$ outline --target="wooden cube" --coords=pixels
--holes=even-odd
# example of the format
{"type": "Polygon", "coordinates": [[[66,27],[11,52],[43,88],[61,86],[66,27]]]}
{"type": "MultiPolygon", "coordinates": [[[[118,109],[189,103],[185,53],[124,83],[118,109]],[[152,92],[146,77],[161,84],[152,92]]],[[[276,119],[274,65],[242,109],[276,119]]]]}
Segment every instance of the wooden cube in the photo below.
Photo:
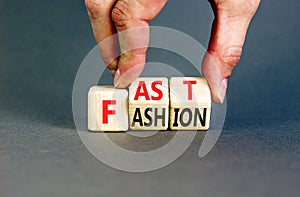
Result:
{"type": "Polygon", "coordinates": [[[116,89],[111,86],[94,86],[90,88],[88,95],[88,129],[92,131],[124,131],[128,130],[128,91],[125,89],[116,89]]]}
{"type": "Polygon", "coordinates": [[[173,130],[206,130],[209,128],[211,108],[211,99],[210,90],[207,83],[206,79],[202,77],[174,77],[170,79],[170,128],[173,130]]]}
{"type": "Polygon", "coordinates": [[[169,114],[169,99],[168,78],[158,78],[144,77],[140,77],[131,84],[129,88],[129,123],[130,129],[135,130],[165,130],[168,128],[169,114]]]}

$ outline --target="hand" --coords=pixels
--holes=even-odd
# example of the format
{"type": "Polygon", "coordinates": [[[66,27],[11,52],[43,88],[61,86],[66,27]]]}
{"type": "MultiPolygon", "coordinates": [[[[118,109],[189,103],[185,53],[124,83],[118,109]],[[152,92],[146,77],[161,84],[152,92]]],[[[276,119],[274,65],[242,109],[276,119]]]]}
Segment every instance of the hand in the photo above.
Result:
{"type": "MultiPolygon", "coordinates": [[[[86,5],[90,18],[95,38],[98,43],[118,32],[126,32],[126,30],[133,28],[139,28],[127,33],[123,33],[117,38],[106,41],[105,45],[99,45],[101,54],[105,63],[114,77],[114,81],[115,87],[126,87],[140,75],[144,67],[146,56],[146,52],[149,40],[149,28],[148,21],[152,20],[160,11],[166,3],[167,0],[86,0],[86,5]],[[118,50],[121,49],[121,56],[117,59],[118,50]],[[125,49],[137,48],[129,52],[125,49]]],[[[227,88],[227,82],[235,65],[239,62],[242,53],[242,49],[249,24],[259,5],[260,0],[209,0],[215,13],[215,18],[212,29],[210,43],[202,64],[202,71],[208,82],[211,92],[212,100],[216,103],[222,103],[225,97],[227,88]]]]}
{"type": "Polygon", "coordinates": [[[216,103],[222,103],[225,97],[227,88],[227,83],[233,69],[239,61],[242,54],[242,49],[245,39],[248,27],[252,18],[254,15],[259,5],[260,0],[210,0],[215,16],[215,20],[214,20],[208,49],[202,64],[202,72],[208,82],[211,92],[212,100],[216,103]]]}
{"type": "Polygon", "coordinates": [[[144,67],[146,59],[146,52],[149,41],[149,28],[148,21],[152,20],[160,11],[168,0],[90,0],[85,0],[86,5],[92,26],[95,38],[98,44],[105,39],[113,35],[117,32],[121,32],[118,38],[106,40],[104,44],[99,46],[102,57],[106,65],[114,77],[114,81],[115,87],[122,88],[126,87],[140,75],[144,67]],[[121,49],[121,57],[114,59],[119,55],[118,50],[121,49]],[[130,31],[125,31],[134,28],[136,28],[130,31]],[[135,49],[133,50],[125,50],[127,49],[135,49]]]}

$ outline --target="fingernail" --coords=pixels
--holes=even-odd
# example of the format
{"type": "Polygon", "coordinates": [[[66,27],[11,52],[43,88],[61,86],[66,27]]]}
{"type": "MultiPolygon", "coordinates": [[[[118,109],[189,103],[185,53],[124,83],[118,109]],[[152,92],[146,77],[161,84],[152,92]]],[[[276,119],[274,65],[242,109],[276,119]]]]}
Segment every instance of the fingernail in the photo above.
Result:
{"type": "Polygon", "coordinates": [[[119,77],[120,79],[120,70],[119,69],[115,72],[114,81],[114,87],[117,88],[119,86],[120,82],[119,77]]]}
{"type": "Polygon", "coordinates": [[[114,70],[110,70],[111,75],[114,77],[116,73],[116,71],[114,70]]]}
{"type": "Polygon", "coordinates": [[[114,83],[114,87],[117,88],[126,88],[129,84],[129,83],[126,77],[126,74],[123,74],[122,77],[119,69],[118,69],[115,74],[114,83]]]}
{"type": "Polygon", "coordinates": [[[222,80],[220,84],[219,88],[217,92],[217,96],[219,100],[220,103],[223,103],[226,95],[227,86],[228,82],[228,79],[226,78],[222,80]]]}
{"type": "Polygon", "coordinates": [[[126,88],[131,83],[138,78],[143,70],[144,65],[137,65],[139,66],[135,66],[129,69],[125,72],[123,70],[122,74],[121,71],[118,69],[115,74],[114,81],[114,86],[117,88],[126,88]]]}

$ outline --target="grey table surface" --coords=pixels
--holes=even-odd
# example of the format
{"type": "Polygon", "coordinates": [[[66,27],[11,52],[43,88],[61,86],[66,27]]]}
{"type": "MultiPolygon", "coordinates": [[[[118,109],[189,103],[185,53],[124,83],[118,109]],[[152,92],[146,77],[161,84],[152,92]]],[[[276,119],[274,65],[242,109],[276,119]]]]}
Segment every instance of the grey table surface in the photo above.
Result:
{"type": "MultiPolygon", "coordinates": [[[[83,0],[39,0],[24,1],[18,0],[0,0],[0,196],[161,196],[299,196],[300,166],[300,98],[299,81],[300,71],[299,60],[300,42],[299,38],[300,32],[299,18],[300,3],[296,0],[278,1],[280,0],[263,1],[249,29],[243,56],[231,79],[227,97],[228,103],[227,115],[222,134],[213,150],[205,157],[200,159],[197,156],[202,137],[200,132],[187,151],[178,159],[170,165],[156,171],[144,173],[132,173],[119,171],[109,167],[95,159],[83,145],[75,129],[72,114],[72,89],[75,76],[80,63],[95,44],[83,0]]],[[[192,1],[177,0],[168,2],[167,6],[151,24],[173,28],[185,32],[207,47],[208,39],[213,18],[212,12],[206,0],[192,1]]],[[[148,61],[153,60],[169,64],[186,65],[186,60],[169,53],[150,49],[148,53],[148,61]]],[[[158,134],[163,138],[171,134],[167,132],[158,134]]],[[[134,146],[134,142],[127,140],[127,146],[134,146]]],[[[127,134],[117,133],[115,137],[127,134]]]]}

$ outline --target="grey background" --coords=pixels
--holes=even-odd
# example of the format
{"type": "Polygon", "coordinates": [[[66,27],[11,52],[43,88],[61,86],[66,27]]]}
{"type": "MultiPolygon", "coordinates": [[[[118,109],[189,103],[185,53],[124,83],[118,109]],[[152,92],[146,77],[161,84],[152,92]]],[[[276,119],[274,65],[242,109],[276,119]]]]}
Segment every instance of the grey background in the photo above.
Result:
{"type": "MultiPolygon", "coordinates": [[[[165,168],[152,172],[136,174],[121,172],[106,166],[92,157],[82,144],[74,126],[72,117],[71,98],[73,82],[79,65],[88,52],[94,47],[95,43],[85,9],[83,0],[30,0],[0,0],[0,196],[224,196],[299,196],[300,126],[299,54],[300,46],[299,36],[300,32],[299,19],[300,2],[296,0],[272,1],[263,0],[249,30],[242,59],[232,76],[227,96],[228,108],[224,129],[216,146],[205,158],[199,159],[197,155],[204,133],[199,133],[189,149],[177,160],[165,168]]],[[[207,47],[212,18],[212,12],[207,0],[177,0],[169,2],[161,13],[151,24],[175,28],[188,34],[207,47]]],[[[149,49],[148,60],[183,66],[187,64],[185,60],[167,52],[149,49]]],[[[123,134],[117,134],[130,146],[135,144],[123,134]]],[[[169,133],[163,131],[161,138],[168,137],[169,133]]]]}

